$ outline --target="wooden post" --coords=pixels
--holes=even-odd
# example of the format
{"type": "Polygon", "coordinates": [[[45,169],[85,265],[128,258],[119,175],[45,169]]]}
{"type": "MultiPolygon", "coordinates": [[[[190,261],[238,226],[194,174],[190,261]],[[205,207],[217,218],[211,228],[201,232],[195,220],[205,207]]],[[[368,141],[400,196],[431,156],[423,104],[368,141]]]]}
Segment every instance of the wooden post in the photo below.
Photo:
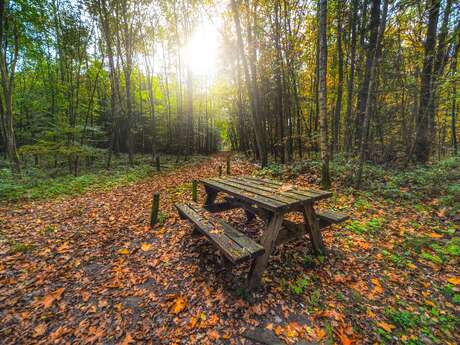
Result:
{"type": "Polygon", "coordinates": [[[160,200],[160,196],[159,192],[155,192],[153,195],[153,199],[151,211],[150,226],[152,227],[156,224],[158,220],[159,204],[160,200]]]}
{"type": "Polygon", "coordinates": [[[265,250],[264,254],[254,259],[249,272],[248,277],[248,286],[249,290],[260,286],[263,273],[266,269],[269,258],[275,246],[276,240],[280,231],[282,223],[283,217],[282,213],[274,213],[271,217],[261,239],[261,243],[265,250]]]}
{"type": "Polygon", "coordinates": [[[319,222],[317,217],[312,203],[308,203],[304,205],[303,214],[304,220],[310,235],[310,239],[312,243],[313,249],[316,255],[324,255],[326,252],[323,242],[322,237],[319,226],[319,222]]]}
{"type": "Polygon", "coordinates": [[[226,174],[229,175],[231,174],[230,163],[230,156],[228,156],[226,160],[226,174]]]}
{"type": "Polygon", "coordinates": [[[156,170],[159,172],[161,170],[160,163],[160,158],[158,154],[156,157],[156,170]]]}
{"type": "Polygon", "coordinates": [[[219,166],[219,170],[218,168],[219,173],[219,177],[222,177],[222,166],[219,166]]]}
{"type": "Polygon", "coordinates": [[[192,200],[195,202],[197,202],[198,197],[197,194],[197,182],[198,181],[194,180],[192,182],[192,200]]]}

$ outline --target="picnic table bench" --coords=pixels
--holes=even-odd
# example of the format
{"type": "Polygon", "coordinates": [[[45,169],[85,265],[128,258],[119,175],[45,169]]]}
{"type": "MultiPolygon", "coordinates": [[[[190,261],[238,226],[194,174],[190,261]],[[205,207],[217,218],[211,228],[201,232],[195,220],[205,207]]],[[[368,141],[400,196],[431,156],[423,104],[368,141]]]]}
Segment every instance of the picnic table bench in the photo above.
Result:
{"type": "Polygon", "coordinates": [[[329,225],[341,222],[349,218],[345,214],[330,210],[315,211],[314,204],[319,201],[333,196],[331,192],[315,189],[308,189],[282,183],[277,181],[249,176],[237,177],[213,178],[199,180],[206,190],[206,197],[203,208],[194,203],[186,204],[176,204],[180,217],[189,219],[194,225],[196,229],[205,235],[217,246],[224,256],[234,264],[247,260],[253,260],[248,276],[248,284],[250,289],[256,287],[261,283],[261,278],[273,249],[278,245],[290,241],[303,238],[305,234],[309,235],[315,254],[320,255],[325,253],[321,230],[329,225]],[[263,233],[258,243],[249,237],[235,229],[227,223],[212,214],[241,207],[245,212],[249,223],[256,215],[263,220],[265,224],[263,233]],[[289,212],[302,212],[304,222],[299,224],[283,218],[289,212]],[[218,193],[225,194],[224,201],[216,202],[218,193]]]}

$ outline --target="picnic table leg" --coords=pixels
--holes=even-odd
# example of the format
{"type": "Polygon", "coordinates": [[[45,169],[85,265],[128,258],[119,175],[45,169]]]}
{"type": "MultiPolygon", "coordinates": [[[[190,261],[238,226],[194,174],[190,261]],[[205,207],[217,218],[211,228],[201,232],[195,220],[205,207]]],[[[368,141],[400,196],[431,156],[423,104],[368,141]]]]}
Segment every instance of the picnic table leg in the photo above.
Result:
{"type": "Polygon", "coordinates": [[[267,229],[264,232],[262,236],[261,243],[265,250],[264,254],[258,257],[253,261],[248,277],[248,288],[252,289],[259,286],[261,282],[262,275],[267,265],[270,256],[275,246],[276,240],[278,236],[279,232],[281,228],[283,218],[281,213],[275,213],[269,221],[267,229]]]}
{"type": "Polygon", "coordinates": [[[322,238],[319,225],[319,220],[317,217],[312,203],[305,204],[303,209],[303,213],[305,224],[309,233],[311,241],[312,241],[313,249],[316,255],[321,255],[325,254],[325,249],[322,238]]]}
{"type": "Polygon", "coordinates": [[[214,189],[209,187],[210,186],[205,186],[206,198],[204,204],[204,206],[208,206],[213,204],[217,196],[218,192],[214,189]]]}
{"type": "Polygon", "coordinates": [[[247,210],[245,210],[246,220],[246,222],[244,223],[248,224],[255,218],[255,214],[247,210]]]}

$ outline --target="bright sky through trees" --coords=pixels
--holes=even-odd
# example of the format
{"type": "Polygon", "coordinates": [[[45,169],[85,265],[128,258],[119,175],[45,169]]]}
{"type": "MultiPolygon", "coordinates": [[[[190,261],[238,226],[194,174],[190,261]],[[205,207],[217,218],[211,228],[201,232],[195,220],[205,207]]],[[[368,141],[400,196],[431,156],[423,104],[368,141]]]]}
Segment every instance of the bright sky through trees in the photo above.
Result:
{"type": "Polygon", "coordinates": [[[197,27],[186,47],[186,58],[194,75],[214,77],[218,70],[219,61],[218,60],[218,46],[219,35],[216,23],[209,20],[205,20],[197,27]]]}

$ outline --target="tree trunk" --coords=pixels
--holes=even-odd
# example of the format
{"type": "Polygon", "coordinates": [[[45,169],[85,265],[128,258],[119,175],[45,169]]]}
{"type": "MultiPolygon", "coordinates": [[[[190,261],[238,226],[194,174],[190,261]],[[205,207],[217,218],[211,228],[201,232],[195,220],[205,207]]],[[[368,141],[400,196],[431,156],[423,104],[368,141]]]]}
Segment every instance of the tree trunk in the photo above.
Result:
{"type": "Polygon", "coordinates": [[[19,35],[17,25],[16,23],[8,23],[10,25],[12,25],[12,32],[13,42],[4,42],[9,40],[8,33],[3,32],[7,26],[8,9],[8,4],[3,1],[0,1],[0,40],[1,44],[0,51],[0,68],[1,86],[5,108],[2,111],[4,119],[4,125],[6,145],[8,156],[11,162],[11,168],[14,173],[20,173],[20,164],[16,146],[13,115],[13,97],[15,70],[19,52],[19,35]],[[12,56],[9,65],[7,65],[8,46],[10,46],[12,56]]]}
{"type": "Polygon", "coordinates": [[[320,135],[321,172],[321,184],[322,188],[326,189],[330,188],[329,162],[328,139],[327,116],[327,86],[326,82],[327,64],[327,0],[319,0],[319,59],[318,63],[319,69],[319,92],[318,96],[319,100],[320,135]]]}
{"type": "Polygon", "coordinates": [[[436,37],[440,5],[440,0],[427,0],[426,5],[429,15],[425,44],[424,60],[421,81],[419,108],[416,118],[416,134],[414,148],[416,160],[421,163],[426,163],[428,160],[430,155],[432,140],[430,121],[430,102],[432,95],[432,78],[436,41],[436,37]]]}
{"type": "MultiPolygon", "coordinates": [[[[380,56],[379,49],[384,34],[386,23],[386,19],[388,7],[388,0],[384,0],[383,10],[380,22],[380,26],[377,22],[377,30],[378,34],[376,40],[372,53],[372,63],[370,67],[370,71],[369,82],[366,99],[366,105],[363,119],[362,130],[362,134],[360,139],[359,163],[356,184],[357,188],[360,187],[362,180],[363,165],[366,158],[367,138],[371,108],[374,98],[371,94],[374,88],[374,84],[376,81],[376,73],[377,69],[376,67],[380,56]]],[[[380,0],[374,0],[373,8],[376,12],[376,6],[378,6],[380,11],[380,0]]]]}
{"type": "Polygon", "coordinates": [[[347,153],[351,151],[352,143],[353,143],[352,136],[352,117],[353,101],[354,81],[356,58],[356,30],[358,10],[358,0],[352,0],[352,10],[350,22],[350,41],[350,70],[348,79],[347,84],[347,106],[345,123],[344,140],[344,149],[347,153]]]}
{"type": "Polygon", "coordinates": [[[266,145],[264,139],[261,117],[259,113],[259,107],[257,86],[255,85],[256,81],[251,79],[249,68],[244,50],[238,6],[235,0],[231,0],[233,15],[235,23],[237,38],[237,44],[239,53],[243,67],[251,106],[252,114],[252,124],[254,129],[257,148],[259,152],[262,167],[266,166],[268,162],[268,158],[266,145]]]}
{"type": "Polygon", "coordinates": [[[342,107],[343,81],[343,61],[342,38],[342,1],[338,0],[337,3],[338,8],[337,9],[337,40],[338,76],[337,95],[334,116],[333,138],[331,150],[332,154],[339,151],[339,142],[340,118],[342,107]]]}

